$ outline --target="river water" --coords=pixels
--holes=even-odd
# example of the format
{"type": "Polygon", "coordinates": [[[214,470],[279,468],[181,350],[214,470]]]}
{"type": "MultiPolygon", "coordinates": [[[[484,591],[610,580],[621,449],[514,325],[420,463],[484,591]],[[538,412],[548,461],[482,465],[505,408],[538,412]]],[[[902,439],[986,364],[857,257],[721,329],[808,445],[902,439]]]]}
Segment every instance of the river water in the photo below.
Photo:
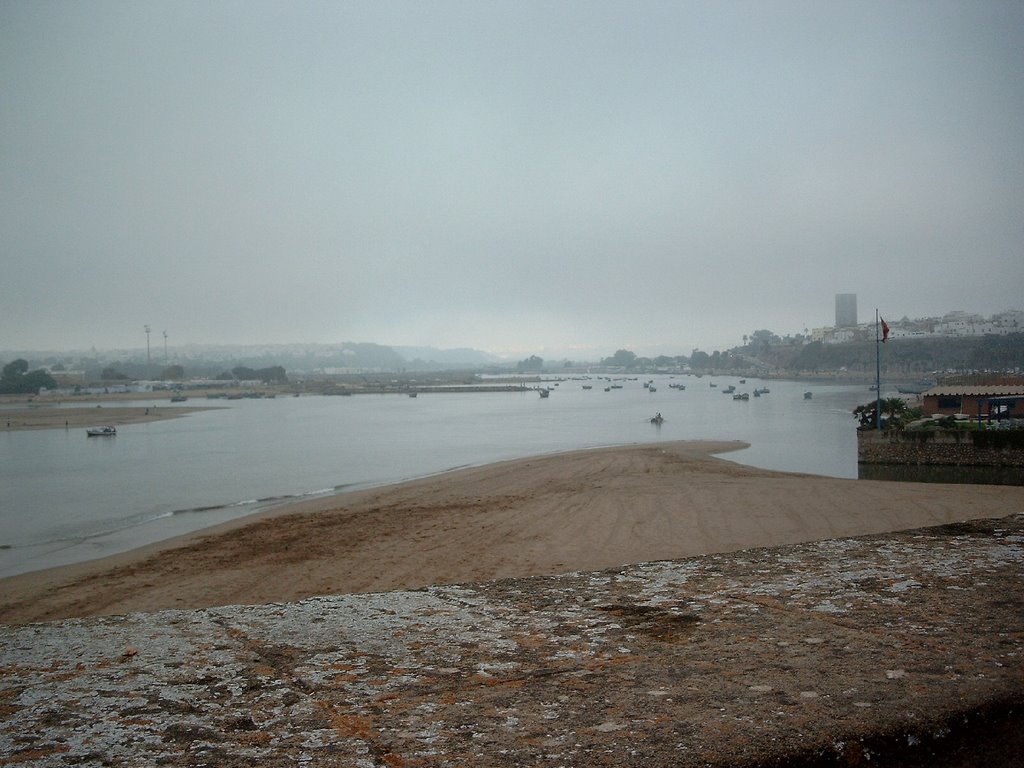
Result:
{"type": "MultiPolygon", "coordinates": [[[[532,391],[508,393],[423,393],[414,399],[403,395],[313,396],[231,401],[190,399],[185,405],[219,407],[170,420],[119,427],[116,438],[87,438],[84,429],[0,432],[0,577],[104,556],[230,520],[284,501],[405,480],[460,467],[534,455],[610,445],[683,440],[743,440],[752,447],[725,455],[731,461],[772,469],[856,479],[857,465],[854,407],[873,398],[862,386],[816,385],[750,379],[651,376],[618,382],[623,388],[605,392],[606,380],[561,380],[547,399],[532,391]],[[721,391],[731,383],[739,392],[767,386],[771,393],[739,402],[721,391]],[[666,418],[659,427],[649,423],[656,411],[666,418]],[[655,393],[642,385],[653,379],[655,393]]],[[[156,405],[138,401],[108,405],[156,405]]]]}

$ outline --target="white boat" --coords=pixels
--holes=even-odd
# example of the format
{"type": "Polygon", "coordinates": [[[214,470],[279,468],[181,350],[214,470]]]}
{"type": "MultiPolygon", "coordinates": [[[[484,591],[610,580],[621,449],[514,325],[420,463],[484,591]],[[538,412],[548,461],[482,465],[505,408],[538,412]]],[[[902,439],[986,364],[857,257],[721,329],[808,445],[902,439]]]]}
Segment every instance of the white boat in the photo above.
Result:
{"type": "Polygon", "coordinates": [[[104,436],[117,436],[116,428],[112,426],[105,426],[101,427],[87,429],[87,437],[104,436]]]}

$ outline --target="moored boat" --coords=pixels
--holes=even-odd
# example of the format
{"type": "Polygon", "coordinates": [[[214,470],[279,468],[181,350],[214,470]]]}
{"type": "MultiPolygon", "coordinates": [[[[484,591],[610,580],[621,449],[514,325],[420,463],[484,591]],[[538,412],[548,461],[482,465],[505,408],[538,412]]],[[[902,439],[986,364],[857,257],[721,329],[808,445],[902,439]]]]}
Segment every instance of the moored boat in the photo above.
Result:
{"type": "Polygon", "coordinates": [[[86,431],[88,437],[103,436],[116,436],[117,432],[115,427],[111,426],[102,426],[104,427],[88,428],[86,431]]]}

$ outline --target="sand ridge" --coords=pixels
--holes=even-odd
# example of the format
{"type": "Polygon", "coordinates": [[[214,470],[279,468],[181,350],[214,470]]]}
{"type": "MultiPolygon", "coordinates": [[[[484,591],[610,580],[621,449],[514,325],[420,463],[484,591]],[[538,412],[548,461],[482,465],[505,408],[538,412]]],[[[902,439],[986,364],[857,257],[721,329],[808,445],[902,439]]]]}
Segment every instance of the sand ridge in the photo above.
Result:
{"type": "Polygon", "coordinates": [[[316,595],[397,590],[426,586],[601,569],[629,564],[883,532],[1024,512],[1024,487],[950,485],[837,479],[756,469],[711,456],[745,446],[737,442],[673,442],[576,451],[464,469],[404,483],[309,501],[103,560],[16,576],[0,581],[0,621],[12,623],[165,609],[292,601],[316,595]]]}
{"type": "Polygon", "coordinates": [[[0,409],[0,430],[16,431],[42,429],[73,428],[77,429],[108,425],[119,426],[129,424],[137,424],[181,417],[188,414],[215,408],[210,406],[178,406],[160,407],[156,405],[144,406],[128,406],[56,407],[52,404],[34,407],[0,409]]]}

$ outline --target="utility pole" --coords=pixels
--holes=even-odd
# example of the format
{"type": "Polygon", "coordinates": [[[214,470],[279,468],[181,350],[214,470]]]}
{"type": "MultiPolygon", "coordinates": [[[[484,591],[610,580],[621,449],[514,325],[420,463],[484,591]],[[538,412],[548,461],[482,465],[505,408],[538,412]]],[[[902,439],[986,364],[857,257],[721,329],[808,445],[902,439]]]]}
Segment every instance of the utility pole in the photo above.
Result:
{"type": "Polygon", "coordinates": [[[150,350],[150,334],[151,330],[148,324],[143,326],[147,337],[147,378],[152,379],[151,373],[150,350]]]}

